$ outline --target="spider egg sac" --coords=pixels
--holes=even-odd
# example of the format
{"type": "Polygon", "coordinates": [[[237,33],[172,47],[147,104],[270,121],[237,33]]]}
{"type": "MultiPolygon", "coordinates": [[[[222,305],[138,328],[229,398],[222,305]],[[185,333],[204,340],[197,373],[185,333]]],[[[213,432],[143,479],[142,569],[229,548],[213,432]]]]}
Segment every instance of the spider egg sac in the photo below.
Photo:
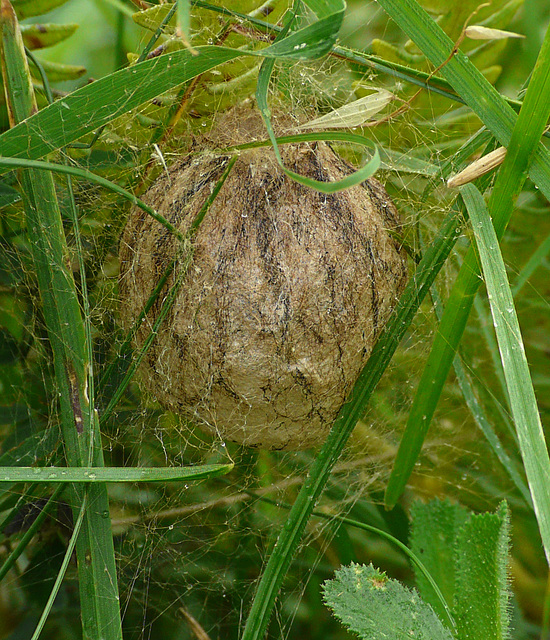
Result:
{"type": "MultiPolygon", "coordinates": [[[[327,195],[296,183],[282,172],[270,147],[242,151],[186,249],[167,229],[138,207],[132,209],[120,244],[120,275],[121,321],[130,330],[168,266],[178,254],[174,271],[136,332],[135,345],[139,348],[149,335],[170,289],[180,282],[173,302],[140,366],[140,383],[163,405],[226,440],[258,448],[298,450],[315,446],[323,442],[407,281],[405,254],[388,232],[401,224],[395,207],[381,184],[373,179],[339,193],[327,195]]],[[[204,151],[186,157],[160,176],[143,199],[185,235],[230,162],[231,154],[204,151]]],[[[281,144],[282,163],[290,170],[323,182],[340,180],[353,171],[326,143],[281,144]]]]}

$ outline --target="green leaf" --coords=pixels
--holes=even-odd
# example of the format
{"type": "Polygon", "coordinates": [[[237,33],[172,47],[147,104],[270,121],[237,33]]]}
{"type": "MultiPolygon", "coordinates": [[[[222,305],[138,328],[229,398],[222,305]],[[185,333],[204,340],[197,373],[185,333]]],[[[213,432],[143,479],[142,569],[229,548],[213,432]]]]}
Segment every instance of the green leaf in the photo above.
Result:
{"type": "MultiPolygon", "coordinates": [[[[456,557],[455,544],[459,529],[470,517],[467,510],[458,504],[453,504],[449,501],[434,500],[426,504],[416,501],[411,508],[411,530],[410,543],[411,551],[421,558],[425,567],[435,581],[447,603],[452,606],[455,594],[456,566],[456,557]]],[[[423,600],[430,604],[442,620],[446,620],[446,614],[440,599],[423,573],[414,565],[417,586],[423,600]]]]}
{"type": "Polygon", "coordinates": [[[509,548],[509,514],[507,505],[503,502],[495,514],[486,513],[474,515],[462,526],[457,537],[456,551],[456,583],[454,611],[459,640],[507,640],[509,636],[509,608],[510,592],[507,572],[509,548]]]}
{"type": "MultiPolygon", "coordinates": [[[[40,63],[46,74],[50,82],[61,82],[71,80],[76,80],[86,73],[86,68],[81,66],[57,63],[46,60],[41,60],[40,63]]],[[[32,77],[39,80],[42,80],[40,73],[33,64],[30,68],[32,77]]]]}
{"type": "Polygon", "coordinates": [[[65,24],[61,25],[55,24],[32,24],[30,25],[21,25],[21,31],[25,46],[30,50],[40,49],[53,46],[69,38],[78,28],[79,24],[65,24]]]}
{"type": "Polygon", "coordinates": [[[345,626],[364,640],[412,640],[452,640],[452,635],[443,625],[431,607],[422,601],[416,591],[408,589],[395,580],[389,578],[371,565],[367,566],[354,563],[337,571],[334,579],[325,582],[323,586],[323,594],[326,604],[333,610],[334,614],[345,626]]]}
{"type": "Polygon", "coordinates": [[[49,12],[56,8],[65,4],[69,0],[12,0],[11,3],[19,19],[22,20],[31,17],[44,14],[49,12]]]}
{"type": "Polygon", "coordinates": [[[233,469],[234,464],[213,464],[187,467],[161,467],[151,468],[129,467],[0,467],[0,483],[5,482],[73,483],[85,483],[144,482],[166,482],[194,480],[224,475],[233,469]]]}

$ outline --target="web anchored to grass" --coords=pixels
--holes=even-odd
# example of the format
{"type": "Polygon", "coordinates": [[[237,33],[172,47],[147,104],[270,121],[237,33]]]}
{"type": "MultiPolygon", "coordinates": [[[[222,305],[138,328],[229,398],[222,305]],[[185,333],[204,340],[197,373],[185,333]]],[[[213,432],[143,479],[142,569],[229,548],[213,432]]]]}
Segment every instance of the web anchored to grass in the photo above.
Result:
{"type": "MultiPolygon", "coordinates": [[[[423,517],[437,533],[440,519],[450,518],[463,556],[470,552],[462,538],[492,527],[485,551],[499,580],[491,601],[499,611],[487,627],[506,637],[508,516],[506,509],[471,517],[459,506],[413,507],[412,557],[406,550],[411,497],[444,494],[474,510],[492,510],[504,497],[510,504],[515,569],[545,580],[539,561],[550,548],[547,495],[549,464],[535,392],[544,418],[548,411],[546,361],[548,326],[546,259],[549,247],[545,198],[550,194],[550,159],[541,138],[549,115],[548,35],[539,51],[538,61],[521,101],[504,98],[494,85],[507,54],[503,41],[469,41],[464,28],[477,2],[428,15],[415,0],[378,0],[392,22],[370,3],[327,0],[249,2],[150,4],[135,1],[141,38],[121,68],[65,93],[49,83],[81,74],[31,53],[30,72],[25,50],[47,47],[75,30],[24,26],[30,3],[13,2],[23,24],[23,36],[8,0],[2,0],[2,69],[7,98],[0,145],[1,404],[5,442],[0,452],[1,576],[11,603],[4,635],[23,633],[24,620],[32,621],[36,637],[79,637],[80,623],[73,611],[80,606],[84,638],[184,638],[345,637],[321,599],[321,584],[342,563],[347,589],[360,574],[376,589],[386,580],[371,564],[406,582],[414,576],[407,563],[411,556],[421,594],[436,612],[417,602],[425,622],[444,637],[468,638],[467,606],[437,571],[439,558],[419,558],[418,523],[423,517]],[[163,348],[188,349],[177,334],[168,342],[160,337],[199,266],[201,224],[212,223],[216,207],[247,156],[257,158],[260,176],[270,156],[290,194],[314,188],[319,208],[347,201],[334,194],[362,184],[376,172],[400,212],[403,224],[384,227],[386,242],[409,254],[409,281],[384,329],[375,323],[378,340],[325,441],[313,450],[284,452],[242,447],[225,440],[224,427],[211,420],[211,433],[201,431],[202,407],[224,384],[235,396],[235,385],[220,375],[194,406],[178,410],[171,377],[153,398],[146,384],[146,370],[169,363],[163,348]],[[129,214],[162,229],[146,246],[161,268],[130,321],[123,317],[118,291],[120,239],[129,214]],[[180,165],[189,173],[217,167],[210,177],[199,176],[178,213],[165,215],[147,190],[154,182],[170,193],[180,165]],[[447,178],[500,145],[509,149],[495,181],[490,173],[458,191],[445,188],[447,178]],[[326,144],[341,157],[336,179],[321,165],[314,176],[298,170],[326,144]],[[257,118],[248,129],[230,108],[236,104],[257,118]],[[191,203],[197,209],[190,226],[179,226],[191,203]],[[206,185],[200,204],[191,199],[206,185]]],[[[469,19],[485,27],[507,29],[522,1],[498,0],[469,19]]],[[[117,59],[121,61],[133,7],[119,2],[117,59]]],[[[273,180],[264,179],[238,216],[254,214],[253,200],[275,202],[273,180]]],[[[291,362],[297,386],[307,391],[307,355],[291,362]]],[[[276,234],[261,232],[274,280],[283,270],[269,242],[276,234]]],[[[344,235],[355,228],[343,208],[330,231],[344,235]]],[[[358,259],[359,250],[344,249],[338,262],[344,268],[358,259]]],[[[294,236],[304,233],[297,219],[280,214],[274,224],[291,219],[294,236]]],[[[336,308],[327,310],[320,322],[343,312],[336,308]]],[[[396,585],[394,602],[410,593],[396,585]]],[[[449,565],[464,579],[455,557],[449,565]]],[[[271,306],[284,312],[283,297],[271,306]]],[[[528,608],[518,588],[519,607],[528,608]]]]}

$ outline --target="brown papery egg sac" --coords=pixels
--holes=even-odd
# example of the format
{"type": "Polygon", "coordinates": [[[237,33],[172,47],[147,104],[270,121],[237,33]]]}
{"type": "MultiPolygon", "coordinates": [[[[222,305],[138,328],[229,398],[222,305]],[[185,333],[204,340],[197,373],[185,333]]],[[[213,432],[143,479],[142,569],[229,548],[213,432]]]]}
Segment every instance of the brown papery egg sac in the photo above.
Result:
{"type": "MultiPolygon", "coordinates": [[[[168,230],[138,207],[132,210],[120,244],[121,319],[126,329],[130,330],[171,261],[179,254],[176,268],[136,334],[135,343],[138,348],[148,337],[169,289],[180,279],[176,297],[141,365],[141,384],[164,406],[224,439],[263,449],[305,449],[323,442],[407,281],[406,259],[396,240],[387,232],[400,226],[397,210],[381,184],[373,179],[339,193],[327,195],[297,183],[283,173],[270,147],[241,151],[239,157],[186,250],[168,230]]],[[[238,142],[259,127],[259,116],[249,114],[246,126],[233,125],[234,137],[225,127],[198,145],[203,150],[190,155],[159,177],[143,199],[185,235],[230,162],[231,154],[205,150],[213,139],[238,142]]],[[[284,165],[294,172],[325,182],[340,180],[354,170],[325,143],[316,142],[280,146],[284,165]]]]}

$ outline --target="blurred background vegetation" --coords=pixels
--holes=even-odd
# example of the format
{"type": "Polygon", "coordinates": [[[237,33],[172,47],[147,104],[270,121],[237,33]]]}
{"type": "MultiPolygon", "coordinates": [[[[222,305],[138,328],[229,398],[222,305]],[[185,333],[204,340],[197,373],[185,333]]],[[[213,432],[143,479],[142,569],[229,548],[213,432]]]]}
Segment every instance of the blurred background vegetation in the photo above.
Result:
{"type": "MultiPolygon", "coordinates": [[[[142,396],[136,384],[106,426],[103,436],[108,465],[162,465],[225,460],[227,449],[237,465],[230,477],[182,486],[115,485],[109,488],[121,586],[125,638],[204,638],[237,638],[268,550],[287,513],[281,503],[291,503],[311,462],[311,453],[287,454],[250,451],[206,437],[142,396]]],[[[412,500],[447,496],[479,511],[493,509],[505,498],[512,508],[513,543],[511,569],[514,593],[514,638],[540,638],[548,595],[547,569],[534,518],[480,433],[464,402],[455,377],[449,378],[427,446],[402,504],[389,513],[382,508],[382,493],[437,322],[427,302],[378,388],[368,414],[357,427],[340,466],[336,470],[320,507],[328,513],[351,516],[387,530],[406,543],[408,532],[408,508],[412,500]]],[[[54,463],[57,440],[48,412],[55,386],[41,342],[44,336],[32,270],[21,234],[21,210],[16,202],[0,209],[0,329],[0,380],[1,454],[6,457],[31,435],[42,434],[39,447],[27,453],[33,462],[54,463]]],[[[270,633],[272,638],[350,638],[321,603],[320,585],[338,566],[353,561],[372,563],[408,584],[413,578],[407,559],[384,539],[314,517],[291,569],[270,633]]],[[[53,84],[57,96],[127,65],[129,54],[141,51],[151,34],[131,20],[137,6],[128,0],[71,0],[47,14],[24,22],[79,23],[77,33],[56,46],[35,52],[40,61],[83,67],[73,79],[53,84]]],[[[121,337],[116,310],[117,242],[128,208],[91,185],[77,184],[94,316],[95,353],[100,369],[121,337]]],[[[68,537],[66,510],[61,501],[57,513],[33,541],[15,570],[0,585],[0,638],[29,638],[56,574],[68,537]]],[[[470,112],[447,99],[423,93],[404,116],[370,132],[382,147],[437,164],[447,159],[480,124],[470,112]]],[[[505,28],[527,36],[489,45],[467,42],[463,45],[505,96],[518,99],[533,67],[550,15],[548,0],[496,2],[484,12],[487,17],[509,8],[505,28]]],[[[543,251],[532,275],[517,294],[516,301],[543,422],[550,424],[550,287],[548,253],[543,251]]],[[[494,355],[491,321],[482,292],[461,350],[476,391],[510,456],[519,460],[494,355]]],[[[152,155],[145,116],[156,119],[167,106],[158,104],[113,125],[91,154],[74,152],[80,164],[132,187],[136,169],[147,163],[152,155]]],[[[374,2],[349,0],[341,41],[352,47],[428,70],[425,62],[374,2]]],[[[409,243],[418,249],[428,240],[454,197],[441,188],[424,201],[425,180],[388,163],[381,175],[405,220],[409,243]]],[[[502,245],[512,285],[537,248],[549,243],[550,223],[548,204],[528,181],[502,245]]],[[[74,639],[80,636],[74,566],[57,600],[43,637],[74,639]]],[[[382,75],[363,76],[323,62],[310,70],[317,84],[333,85],[343,74],[341,100],[348,99],[352,80],[387,87],[406,100],[416,89],[382,75]]],[[[476,3],[424,0],[420,3],[447,25],[455,40],[476,3]]],[[[438,285],[443,296],[451,284],[468,240],[464,237],[438,285]]],[[[6,556],[25,525],[17,522],[0,533],[0,556],[6,556]]],[[[178,136],[187,134],[185,122],[163,149],[167,159],[177,156],[178,136]]],[[[22,490],[14,487],[0,494],[2,512],[15,504],[22,490]]],[[[36,487],[25,488],[29,512],[44,497],[36,487]]],[[[296,107],[308,101],[308,90],[297,88],[296,107]]],[[[319,99],[320,109],[334,106],[319,99]]]]}

